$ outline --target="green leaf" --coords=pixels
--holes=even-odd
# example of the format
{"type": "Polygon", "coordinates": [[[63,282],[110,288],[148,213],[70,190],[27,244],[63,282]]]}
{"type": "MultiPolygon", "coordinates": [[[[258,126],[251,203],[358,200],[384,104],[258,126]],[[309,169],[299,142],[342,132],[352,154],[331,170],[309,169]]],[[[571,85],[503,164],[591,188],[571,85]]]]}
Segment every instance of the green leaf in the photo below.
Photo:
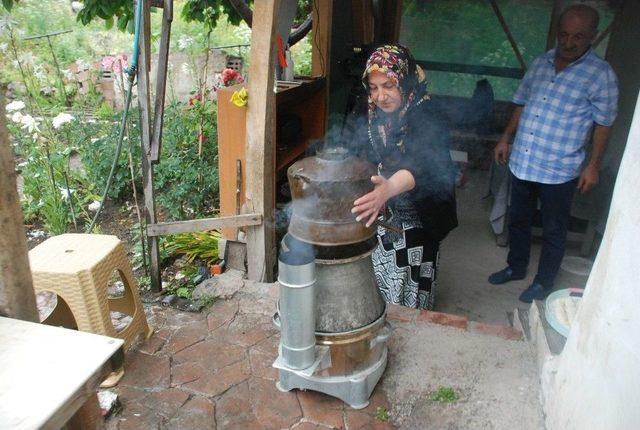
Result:
{"type": "Polygon", "coordinates": [[[6,10],[11,11],[11,10],[13,6],[13,0],[2,0],[3,5],[6,10]]]}
{"type": "Polygon", "coordinates": [[[113,17],[111,17],[105,20],[105,28],[109,30],[109,29],[113,28],[114,24],[114,20],[113,17]]]}

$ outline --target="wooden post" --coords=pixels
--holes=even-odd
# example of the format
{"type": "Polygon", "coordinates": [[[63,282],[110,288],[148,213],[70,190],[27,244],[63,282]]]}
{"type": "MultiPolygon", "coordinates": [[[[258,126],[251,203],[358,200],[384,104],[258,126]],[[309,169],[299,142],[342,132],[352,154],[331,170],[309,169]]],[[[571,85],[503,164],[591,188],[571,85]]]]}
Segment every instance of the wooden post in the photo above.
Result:
{"type": "Polygon", "coordinates": [[[0,316],[4,316],[34,322],[39,321],[28,258],[28,251],[22,212],[17,191],[14,159],[6,126],[4,88],[0,87],[0,232],[0,316]]]}
{"type": "Polygon", "coordinates": [[[249,212],[263,214],[263,223],[258,226],[248,227],[247,235],[248,278],[251,280],[273,282],[276,250],[274,224],[275,184],[275,130],[276,110],[274,86],[274,76],[276,52],[275,36],[277,24],[277,15],[280,0],[262,0],[254,3],[254,17],[252,29],[248,91],[249,95],[246,126],[247,141],[246,148],[246,208],[249,212]]]}
{"type": "Polygon", "coordinates": [[[313,11],[312,68],[312,75],[325,77],[329,75],[330,54],[331,32],[331,22],[333,1],[329,0],[320,1],[318,0],[313,0],[313,11]]]}
{"type": "MultiPolygon", "coordinates": [[[[154,169],[151,158],[151,137],[149,80],[150,62],[150,1],[144,1],[141,22],[142,29],[139,43],[138,88],[138,100],[140,111],[140,129],[142,152],[142,165],[145,211],[146,224],[157,224],[156,215],[153,176],[154,169]]],[[[160,264],[159,241],[157,236],[148,236],[147,240],[150,264],[151,291],[160,292],[162,288],[160,274],[160,264]]]]}

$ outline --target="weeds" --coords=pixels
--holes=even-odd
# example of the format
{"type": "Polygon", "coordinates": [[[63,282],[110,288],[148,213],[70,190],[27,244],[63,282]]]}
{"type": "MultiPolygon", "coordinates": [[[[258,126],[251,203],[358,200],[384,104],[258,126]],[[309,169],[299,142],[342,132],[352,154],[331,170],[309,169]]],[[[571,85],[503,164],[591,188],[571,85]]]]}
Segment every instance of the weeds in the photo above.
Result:
{"type": "Polygon", "coordinates": [[[430,395],[430,400],[435,401],[442,403],[452,403],[456,402],[459,398],[453,388],[441,386],[430,395]]]}
{"type": "Polygon", "coordinates": [[[375,419],[379,421],[384,422],[388,421],[390,417],[388,410],[383,406],[378,406],[375,413],[375,419]]]}

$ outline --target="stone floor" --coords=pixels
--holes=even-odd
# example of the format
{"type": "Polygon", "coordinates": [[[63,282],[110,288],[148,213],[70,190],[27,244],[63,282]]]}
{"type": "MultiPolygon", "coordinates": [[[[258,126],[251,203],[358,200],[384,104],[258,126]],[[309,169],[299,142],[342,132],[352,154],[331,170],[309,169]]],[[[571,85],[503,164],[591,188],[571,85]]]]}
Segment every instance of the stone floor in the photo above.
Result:
{"type": "MultiPolygon", "coordinates": [[[[367,408],[355,411],[336,399],[318,393],[297,391],[282,393],[276,389],[277,371],[271,366],[277,354],[279,335],[271,322],[277,290],[273,284],[260,284],[235,280],[233,288],[202,313],[189,313],[154,305],[146,307],[148,318],[155,330],[152,336],[126,353],[125,376],[114,390],[119,394],[123,410],[107,419],[108,429],[342,429],[395,429],[391,421],[382,421],[379,416],[392,409],[381,386],[377,387],[367,408]]],[[[512,339],[519,339],[521,334],[509,328],[468,322],[466,318],[434,312],[424,312],[393,306],[387,311],[390,324],[409,325],[418,330],[434,324],[446,325],[450,329],[469,331],[512,339]]],[[[391,348],[391,361],[395,351],[391,348]]]]}

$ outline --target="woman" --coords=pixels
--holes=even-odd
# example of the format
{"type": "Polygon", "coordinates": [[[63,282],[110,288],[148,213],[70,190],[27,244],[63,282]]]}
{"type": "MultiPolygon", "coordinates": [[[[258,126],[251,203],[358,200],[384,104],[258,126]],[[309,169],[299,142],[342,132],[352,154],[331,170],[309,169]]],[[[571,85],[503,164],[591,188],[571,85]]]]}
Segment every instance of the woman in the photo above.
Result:
{"type": "Polygon", "coordinates": [[[457,224],[455,200],[455,169],[450,156],[448,144],[448,132],[429,101],[424,73],[416,63],[407,48],[397,45],[385,45],[375,50],[368,60],[362,79],[368,94],[368,103],[366,131],[354,132],[367,139],[351,139],[370,161],[378,165],[378,175],[371,178],[375,190],[355,200],[352,212],[369,227],[380,216],[397,231],[378,227],[378,245],[373,255],[374,269],[381,294],[387,302],[415,308],[432,309],[434,303],[440,242],[457,224]]]}

